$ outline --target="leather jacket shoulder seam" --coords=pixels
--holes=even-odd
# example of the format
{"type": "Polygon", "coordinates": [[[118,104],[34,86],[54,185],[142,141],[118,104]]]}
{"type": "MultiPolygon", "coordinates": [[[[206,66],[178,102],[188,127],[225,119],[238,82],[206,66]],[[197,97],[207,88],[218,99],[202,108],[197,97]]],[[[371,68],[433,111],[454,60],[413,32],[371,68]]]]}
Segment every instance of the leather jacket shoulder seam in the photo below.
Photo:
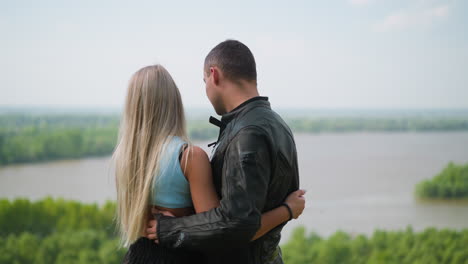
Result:
{"type": "Polygon", "coordinates": [[[229,143],[230,146],[230,144],[239,134],[241,132],[247,129],[257,129],[262,131],[265,136],[268,134],[266,130],[260,126],[253,124],[240,128],[234,135],[233,135],[229,143]]]}

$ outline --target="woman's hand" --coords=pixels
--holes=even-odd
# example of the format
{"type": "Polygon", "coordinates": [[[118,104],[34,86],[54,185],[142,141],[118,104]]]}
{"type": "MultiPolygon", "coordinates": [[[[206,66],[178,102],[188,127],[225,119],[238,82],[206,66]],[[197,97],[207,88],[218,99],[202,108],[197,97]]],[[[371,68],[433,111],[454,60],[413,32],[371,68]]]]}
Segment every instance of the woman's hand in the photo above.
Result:
{"type": "Polygon", "coordinates": [[[292,193],[286,198],[285,202],[291,209],[293,214],[293,218],[296,219],[301,215],[305,207],[305,198],[303,195],[307,192],[304,190],[300,189],[292,193]]]}

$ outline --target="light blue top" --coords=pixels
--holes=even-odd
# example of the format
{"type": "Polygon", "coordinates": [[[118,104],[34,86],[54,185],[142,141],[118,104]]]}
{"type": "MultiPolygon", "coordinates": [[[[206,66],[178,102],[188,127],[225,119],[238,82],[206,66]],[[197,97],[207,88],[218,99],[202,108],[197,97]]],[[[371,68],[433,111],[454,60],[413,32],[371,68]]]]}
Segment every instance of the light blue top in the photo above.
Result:
{"type": "Polygon", "coordinates": [[[155,175],[151,197],[151,201],[153,205],[169,208],[183,208],[192,207],[192,203],[189,184],[182,171],[179,160],[179,156],[182,150],[182,146],[187,143],[177,136],[173,136],[168,143],[163,151],[164,151],[160,159],[159,168],[159,173],[155,175]]]}

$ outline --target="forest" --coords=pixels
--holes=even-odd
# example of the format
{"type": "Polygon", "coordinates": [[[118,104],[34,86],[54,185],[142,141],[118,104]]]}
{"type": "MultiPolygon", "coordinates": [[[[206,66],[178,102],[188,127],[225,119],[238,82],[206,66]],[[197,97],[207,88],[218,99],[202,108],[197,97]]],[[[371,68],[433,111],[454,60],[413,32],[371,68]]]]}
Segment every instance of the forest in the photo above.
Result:
{"type": "Polygon", "coordinates": [[[425,180],[417,184],[415,189],[416,196],[423,199],[468,199],[468,163],[463,165],[458,165],[450,162],[439,174],[430,179],[425,180]]]}
{"type": "Polygon", "coordinates": [[[108,264],[115,263],[120,263],[125,253],[124,249],[118,248],[118,240],[116,235],[114,222],[115,204],[110,201],[101,206],[94,204],[82,204],[78,202],[51,198],[49,197],[38,201],[32,202],[26,199],[18,199],[11,201],[4,199],[0,199],[0,264],[20,264],[32,263],[41,264],[104,263],[108,264]]]}
{"type": "MultiPolygon", "coordinates": [[[[77,264],[120,263],[127,249],[118,247],[118,240],[114,224],[115,204],[109,201],[102,205],[80,203],[75,201],[48,198],[36,201],[24,199],[9,200],[0,198],[0,264],[27,264],[31,263],[46,264],[77,264]]],[[[377,230],[370,236],[351,234],[339,231],[326,238],[320,236],[312,232],[308,234],[303,226],[295,229],[290,239],[281,245],[284,263],[291,264],[322,263],[326,264],[397,263],[451,264],[468,263],[468,229],[458,230],[428,228],[422,231],[416,232],[410,227],[400,231],[377,230]]]]}
{"type": "Polygon", "coordinates": [[[282,246],[284,263],[291,264],[317,263],[322,264],[405,264],[466,264],[468,260],[468,228],[460,231],[456,230],[429,228],[416,233],[409,225],[406,230],[394,231],[377,230],[370,236],[351,234],[340,231],[336,232],[326,239],[314,233],[307,234],[305,228],[301,227],[295,230],[290,240],[282,246]]]}
{"type": "MultiPolygon", "coordinates": [[[[0,165],[34,162],[64,159],[75,159],[85,157],[110,155],[114,149],[117,140],[119,120],[117,115],[0,115],[0,165]]],[[[194,140],[205,140],[209,138],[215,139],[217,131],[207,121],[205,125],[200,122],[188,122],[190,137],[194,140]]]]}

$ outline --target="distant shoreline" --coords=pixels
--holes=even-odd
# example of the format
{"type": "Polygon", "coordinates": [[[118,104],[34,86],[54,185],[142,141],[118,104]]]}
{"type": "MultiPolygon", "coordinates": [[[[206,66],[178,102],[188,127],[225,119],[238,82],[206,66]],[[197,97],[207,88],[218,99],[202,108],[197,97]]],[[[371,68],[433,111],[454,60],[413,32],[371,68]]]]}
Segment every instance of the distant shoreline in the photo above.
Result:
{"type": "MultiPolygon", "coordinates": [[[[0,165],[68,159],[76,159],[86,157],[110,155],[114,149],[117,139],[120,118],[117,114],[68,114],[64,113],[46,114],[37,113],[33,114],[18,114],[0,114],[0,165]]],[[[467,115],[453,116],[419,116],[381,117],[367,116],[361,117],[343,116],[315,117],[317,116],[285,118],[285,121],[294,133],[318,134],[323,133],[402,133],[415,132],[419,133],[436,132],[468,131],[468,111],[467,115]]],[[[208,118],[192,117],[187,122],[189,137],[195,141],[215,141],[218,136],[219,129],[208,122],[208,118]]]]}

